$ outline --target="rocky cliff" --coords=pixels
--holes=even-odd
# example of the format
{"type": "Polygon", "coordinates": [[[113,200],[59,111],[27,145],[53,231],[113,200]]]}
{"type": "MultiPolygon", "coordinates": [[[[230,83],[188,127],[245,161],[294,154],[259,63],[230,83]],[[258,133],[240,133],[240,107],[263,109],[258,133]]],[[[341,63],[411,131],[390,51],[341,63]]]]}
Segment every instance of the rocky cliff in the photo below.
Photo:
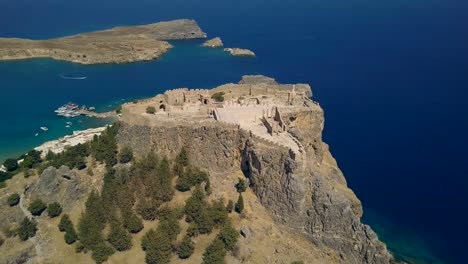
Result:
{"type": "Polygon", "coordinates": [[[314,244],[334,250],[341,258],[340,263],[371,263],[380,264],[389,263],[392,259],[384,244],[380,241],[370,227],[361,223],[362,209],[360,201],[346,185],[346,181],[330,152],[328,146],[322,142],[322,132],[324,124],[323,110],[318,106],[306,110],[283,112],[283,118],[287,124],[288,131],[302,147],[305,152],[298,154],[285,147],[256,136],[239,126],[217,122],[179,122],[161,123],[152,126],[122,123],[118,138],[120,144],[130,146],[140,155],[152,151],[173,158],[183,146],[187,146],[192,162],[211,171],[215,175],[226,174],[240,169],[250,181],[251,187],[261,203],[268,210],[275,221],[290,228],[295,232],[305,234],[314,244]]]}

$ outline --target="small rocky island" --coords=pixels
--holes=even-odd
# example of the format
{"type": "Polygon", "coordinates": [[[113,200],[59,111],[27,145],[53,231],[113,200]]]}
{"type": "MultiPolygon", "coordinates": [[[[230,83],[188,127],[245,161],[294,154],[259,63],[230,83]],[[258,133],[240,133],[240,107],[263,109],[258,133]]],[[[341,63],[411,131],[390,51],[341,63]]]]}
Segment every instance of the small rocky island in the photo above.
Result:
{"type": "Polygon", "coordinates": [[[223,43],[221,39],[222,38],[216,37],[214,38],[209,40],[205,42],[202,46],[204,47],[215,48],[219,48],[223,47],[223,43]]]}
{"type": "Polygon", "coordinates": [[[180,40],[189,39],[206,38],[206,35],[194,20],[183,19],[144,25],[116,27],[111,29],[82,34],[66,37],[47,40],[36,40],[13,38],[0,38],[0,60],[10,60],[34,58],[50,58],[84,64],[127,63],[131,62],[152,60],[160,57],[172,47],[166,40],[180,40]]]}
{"type": "Polygon", "coordinates": [[[246,49],[236,48],[225,48],[224,51],[229,53],[234,56],[241,56],[250,57],[254,57],[256,56],[254,52],[250,50],[246,49]]]}

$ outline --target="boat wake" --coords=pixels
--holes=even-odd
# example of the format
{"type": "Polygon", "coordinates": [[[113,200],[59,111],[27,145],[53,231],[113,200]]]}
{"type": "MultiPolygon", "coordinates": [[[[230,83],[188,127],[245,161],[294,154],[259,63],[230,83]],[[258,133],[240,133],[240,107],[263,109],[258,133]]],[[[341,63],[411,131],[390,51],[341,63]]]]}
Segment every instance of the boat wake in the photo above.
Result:
{"type": "Polygon", "coordinates": [[[63,79],[78,80],[82,80],[87,79],[87,76],[77,77],[70,76],[66,76],[62,74],[59,76],[63,79]]]}

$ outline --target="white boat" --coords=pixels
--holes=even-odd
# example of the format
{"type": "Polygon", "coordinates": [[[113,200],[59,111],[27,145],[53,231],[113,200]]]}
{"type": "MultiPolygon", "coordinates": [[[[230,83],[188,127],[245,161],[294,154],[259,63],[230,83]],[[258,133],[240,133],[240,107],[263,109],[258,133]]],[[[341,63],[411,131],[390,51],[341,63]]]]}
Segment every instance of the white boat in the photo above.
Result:
{"type": "Polygon", "coordinates": [[[64,127],[69,128],[70,128],[70,125],[67,125],[64,127]]]}
{"type": "Polygon", "coordinates": [[[35,136],[37,137],[39,134],[40,133],[36,133],[35,136]]]}
{"type": "Polygon", "coordinates": [[[40,127],[40,129],[44,131],[48,131],[48,128],[46,127],[40,127]]]}

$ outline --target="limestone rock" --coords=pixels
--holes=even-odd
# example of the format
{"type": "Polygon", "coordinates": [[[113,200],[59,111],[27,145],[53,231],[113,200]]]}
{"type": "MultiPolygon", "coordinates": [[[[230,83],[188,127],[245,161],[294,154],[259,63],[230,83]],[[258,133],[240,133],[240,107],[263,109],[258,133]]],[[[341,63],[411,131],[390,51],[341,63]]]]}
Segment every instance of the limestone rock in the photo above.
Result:
{"type": "Polygon", "coordinates": [[[58,169],[51,167],[45,169],[39,178],[38,182],[30,188],[29,192],[30,200],[40,199],[47,203],[59,202],[66,211],[73,208],[74,202],[84,196],[85,192],[84,186],[80,184],[80,181],[76,175],[76,173],[65,166],[62,166],[58,169]]]}
{"type": "Polygon", "coordinates": [[[224,51],[229,53],[234,56],[250,57],[254,57],[256,56],[254,52],[250,50],[246,49],[236,48],[225,48],[224,51]]]}
{"type": "Polygon", "coordinates": [[[217,38],[214,38],[205,42],[202,46],[204,47],[217,48],[223,47],[223,43],[221,39],[219,37],[215,37],[217,38]]]}

